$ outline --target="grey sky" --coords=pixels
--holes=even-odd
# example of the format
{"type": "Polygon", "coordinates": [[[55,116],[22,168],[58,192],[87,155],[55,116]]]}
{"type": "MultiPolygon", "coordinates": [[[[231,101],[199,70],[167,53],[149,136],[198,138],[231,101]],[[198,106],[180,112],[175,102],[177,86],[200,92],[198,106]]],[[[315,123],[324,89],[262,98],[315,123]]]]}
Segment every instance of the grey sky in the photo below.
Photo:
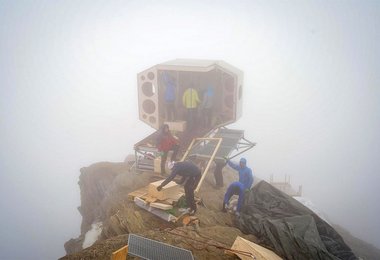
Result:
{"type": "Polygon", "coordinates": [[[151,128],[138,121],[137,108],[136,73],[158,63],[177,58],[222,59],[244,71],[245,81],[243,116],[233,127],[246,129],[246,137],[258,143],[257,147],[247,155],[248,164],[253,167],[257,176],[266,179],[273,173],[278,179],[290,174],[294,185],[302,184],[306,195],[335,222],[347,228],[355,235],[380,247],[380,241],[377,232],[380,228],[378,198],[380,139],[379,74],[380,53],[379,46],[380,1],[193,1],[183,2],[173,1],[0,1],[0,206],[1,212],[0,259],[15,258],[12,250],[21,245],[26,249],[15,256],[21,260],[32,253],[32,259],[53,259],[64,255],[63,242],[79,234],[80,218],[76,208],[79,204],[79,189],[77,184],[80,168],[99,161],[122,161],[126,155],[132,152],[133,144],[152,132],[151,128]]]}

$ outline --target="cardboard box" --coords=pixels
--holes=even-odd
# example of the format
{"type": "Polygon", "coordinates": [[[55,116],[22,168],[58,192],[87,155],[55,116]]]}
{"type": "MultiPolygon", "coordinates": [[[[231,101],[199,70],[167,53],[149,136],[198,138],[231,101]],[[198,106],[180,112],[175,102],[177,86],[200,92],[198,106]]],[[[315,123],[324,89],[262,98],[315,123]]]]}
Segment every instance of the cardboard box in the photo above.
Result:
{"type": "Polygon", "coordinates": [[[174,131],[183,132],[186,130],[186,121],[172,121],[168,122],[165,122],[165,124],[168,124],[169,128],[170,131],[174,131]]]}
{"type": "Polygon", "coordinates": [[[154,159],[154,172],[159,173],[161,173],[161,157],[158,157],[154,159]]]}
{"type": "Polygon", "coordinates": [[[175,197],[177,194],[181,192],[180,187],[180,186],[173,181],[169,182],[161,191],[157,191],[157,187],[165,180],[160,180],[149,184],[148,191],[148,195],[156,198],[159,200],[165,200],[169,198],[175,197]]]}

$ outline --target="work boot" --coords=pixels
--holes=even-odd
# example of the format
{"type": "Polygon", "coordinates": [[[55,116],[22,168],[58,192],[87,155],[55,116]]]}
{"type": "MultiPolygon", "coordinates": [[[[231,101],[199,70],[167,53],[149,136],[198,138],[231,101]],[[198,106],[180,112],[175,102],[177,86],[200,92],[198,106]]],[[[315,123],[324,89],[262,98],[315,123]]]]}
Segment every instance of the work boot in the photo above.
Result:
{"type": "Polygon", "coordinates": [[[195,208],[190,208],[189,213],[189,215],[194,215],[195,214],[197,209],[195,208]]]}

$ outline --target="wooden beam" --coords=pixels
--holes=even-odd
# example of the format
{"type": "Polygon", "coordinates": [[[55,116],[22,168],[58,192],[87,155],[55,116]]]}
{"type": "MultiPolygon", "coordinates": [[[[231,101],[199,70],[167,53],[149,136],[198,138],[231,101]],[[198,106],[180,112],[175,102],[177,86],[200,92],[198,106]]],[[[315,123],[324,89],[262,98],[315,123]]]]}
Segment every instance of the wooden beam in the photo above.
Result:
{"type": "Polygon", "coordinates": [[[185,153],[182,158],[181,161],[184,161],[190,151],[192,146],[194,145],[196,139],[193,139],[185,153]]]}
{"type": "Polygon", "coordinates": [[[210,166],[219,148],[222,142],[222,138],[196,138],[198,139],[207,140],[218,141],[218,142],[215,148],[214,147],[214,151],[211,156],[206,167],[198,184],[196,189],[195,190],[196,193],[200,191],[199,190],[203,181],[207,174],[210,166]]]}

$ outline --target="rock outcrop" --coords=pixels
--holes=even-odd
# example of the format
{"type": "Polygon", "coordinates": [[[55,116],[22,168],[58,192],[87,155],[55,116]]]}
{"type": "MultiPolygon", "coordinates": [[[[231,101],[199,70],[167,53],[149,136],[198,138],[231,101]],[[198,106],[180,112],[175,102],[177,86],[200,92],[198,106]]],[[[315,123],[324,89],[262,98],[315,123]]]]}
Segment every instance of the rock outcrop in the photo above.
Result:
{"type": "MultiPolygon", "coordinates": [[[[128,243],[128,233],[134,233],[152,239],[190,250],[192,251],[196,259],[239,259],[235,256],[225,254],[223,248],[230,248],[237,236],[241,236],[253,242],[259,241],[252,235],[243,234],[240,230],[235,227],[233,215],[220,211],[226,187],[219,189],[214,188],[214,178],[211,172],[207,175],[198,195],[202,198],[203,206],[199,207],[196,216],[200,219],[199,229],[195,231],[194,227],[184,227],[180,224],[169,223],[140,208],[128,197],[128,193],[148,185],[148,184],[161,178],[152,172],[146,172],[139,174],[130,170],[131,164],[127,159],[124,163],[111,163],[107,162],[97,163],[81,169],[81,174],[79,180],[79,185],[81,193],[81,204],[79,210],[82,216],[81,233],[77,238],[71,239],[64,244],[67,255],[61,258],[65,260],[84,259],[110,259],[110,254],[128,243]],[[102,222],[102,231],[98,241],[86,249],[82,248],[85,236],[94,222],[102,222]]],[[[350,242],[354,240],[355,244],[352,248],[357,255],[369,257],[363,259],[380,259],[379,250],[351,236],[341,228],[339,231],[348,245],[351,246],[350,242]]],[[[225,179],[225,183],[229,183],[237,179],[236,173],[231,171],[226,167],[223,174],[225,179]]]]}

